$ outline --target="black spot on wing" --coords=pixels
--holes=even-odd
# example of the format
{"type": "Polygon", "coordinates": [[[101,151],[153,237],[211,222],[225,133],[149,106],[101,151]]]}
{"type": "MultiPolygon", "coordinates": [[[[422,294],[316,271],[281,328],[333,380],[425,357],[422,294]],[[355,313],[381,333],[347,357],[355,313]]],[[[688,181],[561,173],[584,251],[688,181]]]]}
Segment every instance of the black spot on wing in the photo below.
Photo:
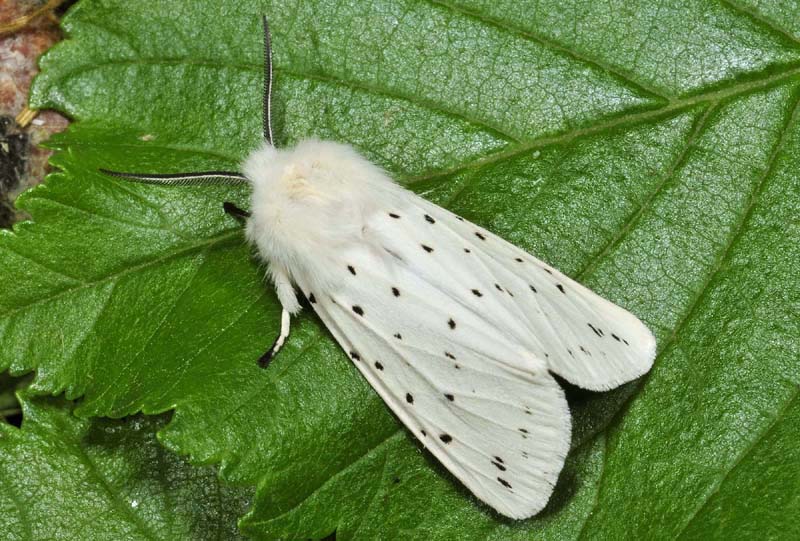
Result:
{"type": "Polygon", "coordinates": [[[402,335],[399,333],[395,333],[394,336],[396,339],[401,340],[402,340],[402,335]]]}
{"type": "Polygon", "coordinates": [[[455,329],[456,327],[456,323],[451,317],[448,321],[448,325],[450,328],[451,329],[455,329]]]}
{"type": "Polygon", "coordinates": [[[392,287],[392,292],[395,297],[399,297],[400,296],[400,292],[398,288],[396,287],[392,287]]]}
{"type": "Polygon", "coordinates": [[[533,293],[538,293],[537,289],[532,285],[529,284],[529,287],[533,293]]]}
{"type": "Polygon", "coordinates": [[[358,305],[353,305],[352,308],[353,311],[360,316],[363,316],[364,314],[364,310],[358,305]]]}
{"type": "Polygon", "coordinates": [[[471,253],[471,250],[468,248],[464,248],[464,252],[467,253],[471,253]]]}
{"type": "Polygon", "coordinates": [[[516,257],[515,260],[516,261],[521,263],[525,261],[522,258],[518,257],[516,257]]]}
{"type": "Polygon", "coordinates": [[[452,441],[452,437],[448,434],[444,433],[439,436],[440,440],[446,444],[450,443],[452,441]]]}
{"type": "Polygon", "coordinates": [[[512,489],[512,485],[507,481],[506,480],[499,477],[497,477],[497,480],[504,486],[509,489],[512,489]]]}
{"type": "Polygon", "coordinates": [[[486,237],[482,234],[479,232],[475,232],[475,236],[479,238],[481,240],[485,241],[486,239],[486,237]]]}
{"type": "Polygon", "coordinates": [[[424,244],[421,244],[421,246],[426,252],[430,253],[434,251],[435,250],[431,247],[424,244]]]}
{"type": "Polygon", "coordinates": [[[352,359],[357,361],[361,359],[359,354],[358,353],[354,351],[350,351],[350,355],[352,359]]]}
{"type": "Polygon", "coordinates": [[[308,299],[311,304],[316,304],[316,300],[314,295],[312,294],[314,293],[309,293],[308,299]]]}
{"type": "Polygon", "coordinates": [[[413,404],[414,400],[413,396],[409,393],[407,393],[406,396],[406,400],[409,404],[413,404]]]}
{"type": "Polygon", "coordinates": [[[566,293],[564,288],[562,284],[557,284],[557,286],[556,287],[561,291],[563,295],[564,294],[566,293]]]}
{"type": "Polygon", "coordinates": [[[454,395],[449,393],[447,393],[444,395],[449,401],[453,402],[454,400],[454,395]]]}
{"type": "Polygon", "coordinates": [[[453,360],[456,360],[456,358],[452,353],[445,351],[445,356],[453,360]]]}
{"type": "Polygon", "coordinates": [[[431,215],[425,214],[425,218],[429,223],[433,224],[435,223],[435,219],[430,216],[431,215]]]}
{"type": "Polygon", "coordinates": [[[356,271],[354,267],[352,265],[348,265],[347,267],[349,271],[352,275],[356,275],[356,271]]]}
{"type": "Polygon", "coordinates": [[[501,471],[506,471],[506,467],[499,463],[495,461],[491,461],[491,463],[495,466],[501,471]]]}
{"type": "Polygon", "coordinates": [[[384,369],[383,365],[379,362],[377,360],[374,364],[375,368],[381,371],[385,370],[384,369]]]}
{"type": "Polygon", "coordinates": [[[604,336],[604,332],[599,328],[590,323],[586,323],[591,329],[598,337],[602,337],[604,336]]]}
{"type": "Polygon", "coordinates": [[[391,212],[390,211],[389,216],[395,219],[399,219],[401,217],[398,214],[391,212]]]}
{"type": "Polygon", "coordinates": [[[484,295],[477,289],[473,289],[471,290],[473,294],[474,295],[478,297],[482,297],[484,295]]]}

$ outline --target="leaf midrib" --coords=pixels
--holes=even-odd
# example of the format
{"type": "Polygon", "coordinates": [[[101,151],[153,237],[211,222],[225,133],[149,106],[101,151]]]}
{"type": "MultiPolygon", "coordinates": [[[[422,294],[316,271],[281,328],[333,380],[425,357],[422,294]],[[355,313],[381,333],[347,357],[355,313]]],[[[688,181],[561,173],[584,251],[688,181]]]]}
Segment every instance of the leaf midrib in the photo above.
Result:
{"type": "MultiPolygon", "coordinates": [[[[301,79],[315,80],[410,103],[437,113],[447,115],[469,123],[497,137],[512,142],[499,151],[457,164],[451,167],[417,175],[406,176],[403,180],[408,184],[449,176],[466,169],[477,168],[499,161],[512,158],[520,154],[544,147],[569,142],[577,138],[659,119],[703,103],[713,103],[729,98],[751,93],[782,82],[800,74],[800,63],[792,63],[776,73],[769,74],[771,70],[763,70],[764,75],[737,83],[723,84],[712,90],[669,101],[662,107],[617,115],[612,118],[552,135],[545,135],[529,141],[525,141],[505,132],[500,128],[467,116],[460,112],[440,108],[427,100],[332,76],[296,71],[276,66],[274,71],[301,79]]],[[[67,72],[62,76],[66,78],[115,65],[193,65],[219,71],[229,69],[258,72],[263,68],[254,64],[223,64],[218,61],[185,57],[173,58],[150,57],[139,59],[121,59],[104,61],[67,72]]]]}
{"type": "Polygon", "coordinates": [[[50,295],[46,295],[31,302],[26,303],[6,312],[0,317],[0,321],[12,319],[18,313],[37,305],[55,300],[74,292],[93,287],[160,264],[170,260],[207,249],[213,246],[223,244],[241,234],[241,229],[227,230],[218,235],[205,238],[200,241],[186,245],[176,250],[169,250],[160,254],[158,258],[148,259],[135,265],[125,267],[115,272],[104,274],[93,280],[84,282],[78,286],[64,288],[50,295]]]}
{"type": "Polygon", "coordinates": [[[459,164],[450,168],[424,174],[405,177],[406,183],[411,184],[450,176],[468,169],[477,169],[496,162],[510,159],[527,152],[555,145],[569,143],[578,138],[587,136],[596,135],[619,128],[625,128],[663,118],[689,109],[700,104],[707,103],[712,106],[726,99],[760,91],[770,86],[784,83],[800,74],[800,64],[777,74],[754,79],[715,90],[674,101],[661,108],[621,115],[610,120],[564,132],[553,136],[544,136],[530,142],[512,146],[507,146],[498,152],[487,154],[477,159],[459,164]]]}

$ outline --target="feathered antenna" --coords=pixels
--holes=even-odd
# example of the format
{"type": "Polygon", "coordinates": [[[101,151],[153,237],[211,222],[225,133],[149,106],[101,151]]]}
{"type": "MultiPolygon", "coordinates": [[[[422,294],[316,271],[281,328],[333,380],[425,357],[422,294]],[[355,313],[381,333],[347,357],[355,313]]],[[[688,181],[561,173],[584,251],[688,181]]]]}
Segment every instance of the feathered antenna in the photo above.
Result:
{"type": "MultiPolygon", "coordinates": [[[[119,178],[135,181],[141,183],[163,185],[186,185],[209,184],[237,185],[247,183],[248,179],[243,175],[237,172],[219,170],[168,174],[159,174],[120,172],[106,169],[99,169],[102,173],[119,178]]],[[[263,119],[263,136],[268,143],[274,147],[271,117],[271,104],[273,75],[271,37],[267,17],[263,15],[264,64],[263,119]]],[[[241,216],[249,216],[247,212],[237,208],[235,212],[230,212],[235,206],[228,203],[225,208],[226,212],[241,216]]]]}
{"type": "Polygon", "coordinates": [[[265,140],[274,147],[271,117],[271,103],[272,93],[273,71],[271,43],[271,37],[267,17],[263,15],[264,49],[264,81],[263,104],[263,133],[265,140]]]}
{"type": "Polygon", "coordinates": [[[185,185],[208,184],[231,185],[239,185],[247,182],[247,178],[240,174],[235,172],[225,171],[213,171],[167,174],[147,174],[120,172],[100,168],[100,172],[114,177],[126,179],[146,184],[165,185],[185,185]]]}

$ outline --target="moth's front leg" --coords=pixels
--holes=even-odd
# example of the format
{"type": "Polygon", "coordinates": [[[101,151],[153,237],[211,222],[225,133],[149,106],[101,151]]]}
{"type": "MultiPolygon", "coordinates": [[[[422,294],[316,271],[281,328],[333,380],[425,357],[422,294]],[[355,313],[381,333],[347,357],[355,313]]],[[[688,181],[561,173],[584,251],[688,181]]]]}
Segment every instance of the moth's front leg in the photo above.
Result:
{"type": "Polygon", "coordinates": [[[270,275],[275,286],[277,295],[282,307],[280,333],[273,344],[266,353],[259,358],[258,363],[262,368],[266,368],[281,348],[290,333],[290,323],[291,315],[297,313],[300,308],[294,289],[288,274],[282,266],[272,263],[269,268],[270,275]]]}
{"type": "Polygon", "coordinates": [[[279,335],[271,347],[259,358],[258,363],[261,368],[266,368],[283,345],[290,332],[290,313],[283,307],[281,317],[281,326],[279,335]]]}

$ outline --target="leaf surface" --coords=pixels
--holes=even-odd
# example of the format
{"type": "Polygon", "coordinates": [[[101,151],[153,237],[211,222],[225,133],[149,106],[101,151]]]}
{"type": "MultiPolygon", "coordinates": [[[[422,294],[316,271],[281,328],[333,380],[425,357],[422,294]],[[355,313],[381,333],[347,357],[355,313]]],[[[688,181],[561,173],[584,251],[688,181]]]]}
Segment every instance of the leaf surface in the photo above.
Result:
{"type": "Polygon", "coordinates": [[[83,0],[63,22],[70,38],[46,55],[33,91],[33,106],[62,109],[79,121],[53,141],[59,172],[18,202],[34,219],[0,238],[3,267],[28,277],[23,288],[0,285],[0,365],[19,373],[36,368],[36,390],[84,398],[78,412],[83,416],[176,412],[160,436],[165,445],[202,463],[220,463],[224,479],[259,486],[253,509],[241,524],[253,537],[319,538],[335,530],[342,539],[406,538],[469,539],[693,538],[751,531],[788,532],[799,505],[789,490],[800,482],[789,447],[797,435],[800,271],[800,125],[797,113],[800,77],[800,16],[775,2],[412,2],[372,0],[354,5],[329,1],[204,5],[174,1],[155,4],[83,0]],[[260,138],[261,12],[270,16],[275,50],[277,141],[284,146],[311,135],[349,142],[419,193],[512,241],[637,314],[654,330],[660,346],[656,366],[644,379],[602,395],[568,389],[574,420],[573,450],[548,508],[521,524],[502,520],[473,499],[399,426],[312,314],[301,315],[285,348],[268,371],[253,363],[278,333],[279,306],[236,222],[220,213],[223,199],[247,206],[247,192],[221,188],[170,188],[136,185],[99,175],[97,168],[165,173],[204,168],[235,168],[260,138]]]}
{"type": "Polygon", "coordinates": [[[82,420],[72,415],[69,402],[51,398],[33,398],[22,392],[21,399],[25,419],[21,429],[0,422],[0,526],[4,539],[26,541],[49,539],[120,539],[133,540],[190,539],[242,539],[236,528],[237,515],[247,507],[251,498],[249,489],[224,487],[212,468],[195,468],[166,450],[156,440],[156,431],[166,424],[167,416],[152,417],[136,416],[123,421],[102,419],[82,420]]]}

